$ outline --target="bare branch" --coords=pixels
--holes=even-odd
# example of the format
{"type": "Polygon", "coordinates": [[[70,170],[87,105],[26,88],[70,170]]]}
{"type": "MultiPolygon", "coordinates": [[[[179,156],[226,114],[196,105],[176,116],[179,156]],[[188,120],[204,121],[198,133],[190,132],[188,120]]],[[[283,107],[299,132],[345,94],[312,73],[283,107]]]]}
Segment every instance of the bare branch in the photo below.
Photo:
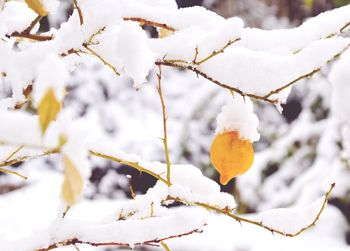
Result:
{"type": "Polygon", "coordinates": [[[5,162],[9,161],[13,156],[21,150],[24,146],[25,145],[22,145],[20,146],[8,156],[5,160],[5,162]]]}
{"type": "Polygon", "coordinates": [[[199,65],[207,61],[212,58],[221,53],[224,53],[224,50],[231,45],[240,40],[241,40],[241,38],[237,38],[233,40],[229,40],[227,44],[223,47],[220,49],[216,51],[213,51],[210,55],[199,61],[196,61],[198,53],[198,47],[196,47],[196,54],[195,58],[193,62],[194,64],[199,65]]]}
{"type": "Polygon", "coordinates": [[[165,155],[167,167],[167,182],[169,187],[171,185],[170,181],[171,173],[171,165],[169,155],[168,145],[167,138],[167,123],[166,125],[167,120],[166,109],[163,95],[162,90],[161,81],[162,73],[161,69],[161,65],[158,65],[159,72],[157,75],[158,83],[157,88],[160,99],[162,111],[163,123],[163,137],[162,141],[163,141],[165,155]]]}
{"type": "Polygon", "coordinates": [[[83,15],[81,9],[78,4],[77,1],[78,0],[73,0],[74,7],[77,9],[79,17],[80,23],[80,25],[83,25],[84,23],[83,15]]]}
{"type": "Polygon", "coordinates": [[[5,169],[0,167],[0,172],[4,173],[8,173],[9,174],[15,175],[25,180],[27,180],[28,177],[21,174],[17,172],[11,170],[5,169]]]}
{"type": "Polygon", "coordinates": [[[15,159],[10,160],[6,161],[0,162],[0,167],[3,167],[12,165],[25,161],[32,159],[41,157],[57,153],[59,153],[59,150],[57,149],[54,149],[47,151],[43,153],[36,155],[31,155],[21,156],[15,159]]]}
{"type": "MultiPolygon", "coordinates": [[[[81,244],[85,244],[96,247],[103,246],[119,246],[130,247],[129,243],[107,242],[92,242],[80,240],[79,238],[72,238],[67,240],[56,243],[54,243],[47,247],[43,248],[36,249],[35,251],[48,251],[59,247],[72,245],[81,244]]],[[[159,246],[159,243],[161,243],[166,240],[177,238],[178,238],[196,233],[201,233],[201,231],[197,229],[191,231],[177,235],[170,236],[158,239],[155,239],[147,241],[140,243],[136,243],[133,245],[138,246],[144,245],[153,246],[159,246]]]]}
{"type": "Polygon", "coordinates": [[[335,182],[331,184],[330,188],[327,192],[324,197],[324,200],[320,209],[318,213],[312,222],[308,225],[302,228],[298,231],[293,233],[287,233],[264,224],[263,222],[253,220],[242,217],[232,213],[231,211],[214,206],[202,203],[195,203],[195,205],[214,211],[221,213],[229,217],[234,219],[239,222],[244,222],[255,225],[270,231],[270,232],[279,234],[288,237],[294,237],[309,229],[316,224],[325,208],[327,204],[330,195],[335,186],[335,182]]]}
{"type": "Polygon", "coordinates": [[[112,69],[114,73],[118,76],[120,76],[120,74],[113,65],[112,65],[108,62],[95,51],[88,46],[89,45],[85,43],[84,42],[83,47],[87,50],[93,55],[99,59],[100,61],[111,69],[112,69]]]}
{"type": "MultiPolygon", "coordinates": [[[[221,82],[217,80],[198,69],[198,67],[192,65],[187,62],[184,62],[180,60],[165,60],[165,59],[156,62],[156,65],[163,65],[173,67],[190,70],[203,77],[213,83],[232,92],[234,92],[244,97],[246,96],[256,100],[264,101],[273,104],[278,104],[280,100],[270,98],[275,94],[277,94],[303,79],[305,79],[312,76],[316,73],[320,71],[323,67],[327,65],[336,59],[350,47],[350,43],[341,51],[335,55],[330,59],[324,65],[309,72],[287,83],[276,89],[271,91],[265,95],[260,96],[252,93],[246,93],[239,89],[227,84],[221,82]]],[[[219,51],[213,54],[206,58],[207,60],[223,52],[219,51]]],[[[193,62],[197,64],[197,65],[204,60],[197,62],[193,62]]],[[[197,50],[196,53],[197,56],[197,50]]]]}
{"type": "Polygon", "coordinates": [[[157,60],[156,65],[162,65],[179,68],[184,69],[186,69],[192,71],[213,83],[223,88],[227,89],[236,93],[242,96],[247,96],[254,99],[264,101],[269,103],[274,104],[278,103],[278,100],[274,100],[253,94],[245,93],[239,89],[226,84],[222,83],[203,72],[201,71],[197,68],[191,65],[187,65],[176,63],[172,62],[174,61],[162,60],[164,61],[158,61],[157,60]]]}
{"type": "Polygon", "coordinates": [[[48,41],[53,39],[53,37],[51,36],[41,35],[37,34],[23,33],[15,32],[10,35],[7,35],[7,37],[15,37],[26,38],[37,41],[48,41]]]}
{"type": "Polygon", "coordinates": [[[166,24],[156,22],[148,20],[142,18],[134,17],[123,17],[124,21],[133,21],[138,22],[143,25],[147,25],[164,29],[168,30],[172,32],[175,32],[176,30],[175,28],[171,27],[166,24]]]}
{"type": "Polygon", "coordinates": [[[350,44],[349,44],[341,51],[326,62],[325,65],[322,66],[313,70],[312,71],[301,76],[278,88],[269,92],[269,93],[264,96],[264,98],[268,98],[275,94],[277,94],[283,90],[291,86],[297,82],[303,79],[309,78],[310,77],[321,70],[321,68],[327,65],[333,61],[335,60],[350,47],[350,44]]]}
{"type": "Polygon", "coordinates": [[[89,151],[91,155],[96,156],[102,158],[115,162],[132,167],[138,170],[138,171],[147,173],[152,176],[169,186],[170,185],[171,185],[166,179],[162,178],[160,174],[157,174],[150,170],[141,166],[140,166],[138,162],[133,162],[124,160],[117,157],[116,157],[101,153],[91,150],[89,151]]]}

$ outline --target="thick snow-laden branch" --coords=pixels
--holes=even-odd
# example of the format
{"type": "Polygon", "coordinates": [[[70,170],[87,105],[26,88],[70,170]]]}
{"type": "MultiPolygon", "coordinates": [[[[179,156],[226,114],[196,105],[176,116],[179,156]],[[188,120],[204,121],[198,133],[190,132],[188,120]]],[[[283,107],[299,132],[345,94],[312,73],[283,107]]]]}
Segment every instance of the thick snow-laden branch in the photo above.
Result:
{"type": "Polygon", "coordinates": [[[277,55],[264,52],[259,52],[239,47],[231,47],[226,49],[225,53],[218,54],[205,62],[199,66],[179,60],[169,60],[165,59],[157,62],[157,64],[181,68],[190,70],[219,86],[237,93],[243,96],[247,96],[251,98],[261,100],[272,103],[285,100],[288,95],[284,94],[280,96],[277,95],[297,82],[307,78],[320,71],[321,68],[329,63],[347,50],[350,44],[350,40],[345,38],[329,38],[312,43],[310,46],[295,54],[289,55],[277,55]]]}
{"type": "MultiPolygon", "coordinates": [[[[35,70],[46,54],[64,55],[73,51],[78,52],[87,50],[119,74],[118,69],[123,69],[123,73],[131,77],[138,86],[145,80],[156,59],[176,60],[188,62],[193,61],[194,65],[180,65],[184,68],[195,71],[215,83],[220,83],[222,88],[226,86],[231,90],[255,98],[270,102],[276,100],[269,97],[285,89],[297,81],[310,76],[331,59],[345,49],[346,40],[336,39],[332,42],[325,38],[337,35],[347,27],[349,6],[330,11],[312,19],[296,29],[263,32],[258,30],[243,28],[243,21],[237,18],[225,19],[203,8],[176,9],[176,4],[157,4],[150,6],[138,1],[119,1],[103,0],[97,5],[92,1],[78,1],[79,11],[75,11],[68,21],[57,30],[53,30],[43,35],[51,37],[48,42],[29,45],[19,51],[13,51],[10,46],[0,40],[0,53],[11,60],[1,65],[0,70],[14,85],[14,98],[17,102],[23,99],[20,91],[36,78],[35,70]],[[127,22],[140,21],[162,28],[172,27],[173,34],[163,39],[148,39],[142,30],[127,22]],[[245,72],[246,66],[245,62],[256,62],[254,74],[245,72]],[[102,27],[104,31],[97,35],[93,44],[88,43],[92,35],[96,34],[102,27]],[[295,50],[289,45],[302,41],[295,50]],[[279,48],[277,52],[269,50],[266,46],[273,48],[279,48]],[[83,26],[80,20],[81,12],[84,16],[83,26]],[[327,29],[318,29],[323,26],[327,21],[327,29]],[[298,38],[309,34],[304,40],[298,38]],[[258,47],[251,46],[253,40],[258,47]],[[265,41],[272,34],[271,40],[265,41]],[[17,68],[15,73],[10,69],[17,68]]],[[[33,13],[30,9],[25,10],[24,3],[6,2],[4,11],[0,13],[0,18],[15,21],[3,23],[2,35],[10,36],[14,32],[20,33],[31,24],[27,21],[22,23],[22,29],[13,24],[19,22],[23,16],[18,14],[9,19],[12,9],[16,9],[16,5],[20,5],[24,12],[33,13]]],[[[32,39],[39,35],[34,33],[27,34],[32,39]]]]}
{"type": "Polygon", "coordinates": [[[161,216],[135,220],[131,219],[99,223],[92,223],[69,219],[59,219],[52,223],[50,227],[34,235],[24,239],[9,242],[1,240],[0,245],[4,250],[11,251],[15,251],[50,250],[62,246],[74,244],[88,244],[92,246],[126,246],[133,247],[136,245],[155,245],[164,240],[179,237],[201,231],[206,222],[205,217],[206,213],[198,210],[192,211],[180,209],[178,210],[173,210],[161,216]]]}

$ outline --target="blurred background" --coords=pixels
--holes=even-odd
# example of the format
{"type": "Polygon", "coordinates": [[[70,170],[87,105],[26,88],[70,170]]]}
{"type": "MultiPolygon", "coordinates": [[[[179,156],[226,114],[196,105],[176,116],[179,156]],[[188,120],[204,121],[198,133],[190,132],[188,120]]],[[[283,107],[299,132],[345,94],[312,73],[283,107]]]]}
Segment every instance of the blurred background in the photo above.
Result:
{"type": "MultiPolygon", "coordinates": [[[[255,103],[255,110],[260,120],[261,140],[255,144],[256,157],[253,167],[244,175],[235,179],[221,189],[234,195],[239,205],[239,213],[253,213],[263,210],[309,203],[323,194],[324,183],[331,174],[337,178],[337,188],[330,199],[331,211],[325,216],[327,222],[320,224],[324,235],[318,235],[314,242],[323,236],[331,237],[345,250],[350,250],[350,167],[347,156],[343,155],[345,142],[340,125],[333,116],[330,99],[331,85],[327,78],[330,66],[312,78],[300,82],[295,85],[290,96],[281,114],[274,106],[260,102],[255,103]]],[[[74,113],[76,117],[85,116],[89,123],[89,127],[99,136],[114,141],[116,149],[138,154],[145,159],[164,161],[163,145],[159,138],[162,134],[162,122],[160,102],[157,94],[155,72],[151,73],[148,78],[149,82],[137,91],[133,88],[131,80],[124,77],[117,78],[110,70],[92,58],[78,67],[71,74],[65,106],[74,113]]],[[[168,115],[168,135],[171,163],[190,163],[202,169],[206,176],[218,181],[218,174],[211,165],[209,155],[210,144],[214,136],[216,125],[216,117],[227,99],[228,93],[192,73],[180,70],[164,68],[163,86],[168,115]]],[[[245,26],[267,29],[291,28],[300,25],[303,21],[324,11],[349,4],[350,0],[177,0],[179,7],[203,6],[225,17],[239,16],[244,20],[245,26]]],[[[130,168],[92,157],[93,171],[90,179],[91,185],[86,192],[85,197],[90,200],[101,199],[131,198],[126,174],[132,174],[131,183],[136,193],[143,193],[155,184],[155,180],[146,174],[141,174],[130,168]]],[[[249,248],[249,234],[253,234],[248,228],[243,234],[240,246],[220,247],[220,243],[214,241],[213,250],[287,250],[285,246],[268,243],[264,246],[259,242],[260,248],[249,248]]],[[[71,1],[62,1],[59,13],[42,20],[42,31],[58,26],[66,20],[72,10],[71,1]]],[[[0,197],[19,189],[27,184],[0,173],[0,197]]],[[[174,243],[174,250],[206,250],[194,240],[190,244],[185,242],[174,243]]],[[[50,157],[38,162],[54,172],[60,172],[57,158],[50,157]]],[[[0,85],[0,96],[10,95],[9,86],[0,85]]],[[[309,246],[305,246],[305,250],[316,250],[309,246]]]]}

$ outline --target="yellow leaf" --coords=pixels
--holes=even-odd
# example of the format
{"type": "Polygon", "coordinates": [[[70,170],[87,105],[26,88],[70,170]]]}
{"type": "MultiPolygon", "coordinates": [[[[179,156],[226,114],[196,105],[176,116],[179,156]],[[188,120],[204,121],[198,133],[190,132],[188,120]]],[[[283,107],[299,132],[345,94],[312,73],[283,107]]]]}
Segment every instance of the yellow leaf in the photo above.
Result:
{"type": "Polygon", "coordinates": [[[50,88],[41,100],[38,107],[39,120],[41,128],[42,134],[44,135],[46,131],[46,130],[51,122],[56,119],[57,116],[61,109],[61,103],[56,97],[53,88],[50,88]]]}
{"type": "Polygon", "coordinates": [[[43,17],[48,15],[48,12],[43,5],[41,1],[42,0],[25,0],[25,1],[29,8],[30,8],[39,15],[43,17]]]}
{"type": "Polygon", "coordinates": [[[158,30],[158,34],[159,38],[164,38],[169,36],[172,35],[172,31],[168,30],[169,29],[159,28],[158,30]]]}
{"type": "Polygon", "coordinates": [[[314,4],[314,0],[304,0],[304,4],[307,9],[311,9],[312,8],[314,4]]]}
{"type": "Polygon", "coordinates": [[[72,206],[74,204],[79,200],[83,187],[84,182],[83,179],[78,170],[72,161],[65,155],[63,156],[64,174],[64,181],[63,183],[61,192],[63,200],[67,203],[68,206],[72,206]]]}
{"type": "Polygon", "coordinates": [[[220,174],[220,183],[225,185],[233,178],[246,172],[251,166],[253,162],[254,158],[254,150],[251,142],[240,138],[238,132],[234,131],[226,132],[222,134],[216,135],[212,143],[210,151],[210,156],[212,163],[217,170],[220,174]]]}

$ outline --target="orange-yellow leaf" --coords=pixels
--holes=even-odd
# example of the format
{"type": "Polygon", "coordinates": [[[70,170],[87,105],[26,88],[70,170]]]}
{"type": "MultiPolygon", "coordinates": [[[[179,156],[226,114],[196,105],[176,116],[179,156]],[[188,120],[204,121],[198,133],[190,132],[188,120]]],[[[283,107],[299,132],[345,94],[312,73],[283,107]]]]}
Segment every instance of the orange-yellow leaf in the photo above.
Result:
{"type": "Polygon", "coordinates": [[[61,109],[61,103],[56,97],[53,88],[50,88],[43,97],[40,102],[38,108],[39,120],[41,128],[42,134],[44,135],[46,131],[46,130],[51,122],[56,119],[57,116],[61,109]]]}
{"type": "Polygon", "coordinates": [[[48,12],[43,5],[41,1],[42,0],[25,0],[26,3],[30,9],[31,9],[39,15],[43,17],[48,15],[48,12]]]}
{"type": "Polygon", "coordinates": [[[65,155],[63,156],[64,174],[64,179],[61,192],[63,200],[67,203],[68,207],[74,204],[78,201],[79,201],[82,190],[83,190],[84,182],[82,177],[78,170],[72,161],[65,155]]]}
{"type": "Polygon", "coordinates": [[[240,139],[239,135],[236,131],[232,131],[217,135],[213,141],[211,146],[210,153],[211,162],[220,174],[220,183],[225,185],[233,178],[244,173],[249,169],[253,162],[254,156],[254,150],[251,142],[247,140],[240,139]]]}

